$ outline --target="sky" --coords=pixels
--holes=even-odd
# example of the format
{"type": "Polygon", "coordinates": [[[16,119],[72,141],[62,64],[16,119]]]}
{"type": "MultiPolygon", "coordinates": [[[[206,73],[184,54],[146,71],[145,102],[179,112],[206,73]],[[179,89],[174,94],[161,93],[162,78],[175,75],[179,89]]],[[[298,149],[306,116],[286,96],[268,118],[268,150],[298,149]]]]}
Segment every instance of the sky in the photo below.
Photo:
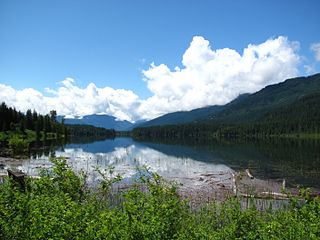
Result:
{"type": "Polygon", "coordinates": [[[292,77],[310,75],[320,71],[320,35],[318,13],[320,6],[320,1],[274,0],[265,1],[247,0],[238,1],[230,0],[221,1],[207,0],[163,0],[159,1],[145,0],[16,0],[0,0],[0,100],[22,111],[33,109],[44,114],[55,108],[58,114],[70,117],[92,114],[107,114],[115,116],[120,120],[136,121],[140,119],[151,119],[170,112],[189,110],[210,105],[227,103],[241,94],[255,92],[268,85],[278,83],[292,77]]]}

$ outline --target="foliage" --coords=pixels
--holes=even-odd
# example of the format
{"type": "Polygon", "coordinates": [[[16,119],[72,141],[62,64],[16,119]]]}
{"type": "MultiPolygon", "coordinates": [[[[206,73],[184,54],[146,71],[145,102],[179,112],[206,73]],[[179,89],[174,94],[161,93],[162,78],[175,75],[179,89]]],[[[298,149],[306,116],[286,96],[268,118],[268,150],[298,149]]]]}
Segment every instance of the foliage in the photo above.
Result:
{"type": "Polygon", "coordinates": [[[166,182],[156,174],[150,174],[146,177],[142,177],[140,182],[125,190],[118,193],[122,197],[122,201],[116,205],[111,203],[109,198],[101,198],[102,194],[111,195],[111,191],[104,191],[100,188],[93,190],[86,188],[86,179],[84,174],[76,175],[67,164],[64,158],[53,159],[54,167],[50,170],[43,170],[39,179],[27,179],[27,186],[25,191],[18,189],[11,179],[5,179],[4,183],[0,185],[0,239],[158,239],[320,239],[320,198],[310,198],[307,192],[304,193],[305,199],[303,204],[296,199],[292,199],[292,204],[285,210],[259,212],[254,207],[247,209],[242,209],[240,203],[236,198],[220,203],[213,202],[196,210],[191,210],[186,202],[180,200],[174,185],[166,182]]]}
{"type": "Polygon", "coordinates": [[[8,142],[9,148],[15,153],[22,153],[28,151],[29,143],[28,141],[23,139],[14,137],[15,138],[10,138],[8,142]]]}
{"type": "Polygon", "coordinates": [[[48,114],[44,115],[38,114],[35,110],[33,111],[30,109],[26,111],[26,114],[24,114],[14,108],[8,107],[3,101],[0,107],[0,132],[6,132],[13,131],[20,134],[26,134],[26,130],[30,130],[35,132],[37,140],[41,138],[41,133],[46,140],[48,133],[54,133],[55,137],[62,135],[66,133],[64,124],[58,123],[55,118],[56,113],[54,109],[50,113],[50,117],[48,114]]]}

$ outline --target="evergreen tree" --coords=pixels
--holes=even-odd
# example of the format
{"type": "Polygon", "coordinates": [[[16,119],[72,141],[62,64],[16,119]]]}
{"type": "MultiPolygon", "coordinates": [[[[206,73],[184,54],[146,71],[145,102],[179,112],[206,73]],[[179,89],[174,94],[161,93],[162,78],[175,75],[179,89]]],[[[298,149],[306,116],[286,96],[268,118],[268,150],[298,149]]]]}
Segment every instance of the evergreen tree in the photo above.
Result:
{"type": "Polygon", "coordinates": [[[26,113],[26,129],[34,130],[33,123],[32,113],[30,109],[28,109],[26,113]]]}
{"type": "Polygon", "coordinates": [[[57,115],[56,110],[51,110],[50,113],[50,117],[52,122],[56,122],[56,117],[57,115]]]}
{"type": "Polygon", "coordinates": [[[37,138],[40,139],[42,130],[46,133],[45,136],[46,138],[47,133],[56,133],[58,138],[63,133],[65,133],[64,126],[56,121],[56,116],[57,114],[55,110],[50,111],[50,115],[48,114],[44,116],[40,114],[38,114],[35,110],[31,111],[30,109],[26,111],[26,114],[21,113],[14,108],[8,107],[3,101],[0,106],[0,131],[4,131],[13,130],[13,131],[18,130],[24,134],[26,129],[35,130],[37,138]]]}
{"type": "Polygon", "coordinates": [[[38,114],[34,109],[32,115],[32,120],[34,124],[34,127],[37,120],[38,122],[38,114]]]}
{"type": "Polygon", "coordinates": [[[40,121],[38,121],[40,120],[36,121],[36,138],[38,141],[41,137],[41,134],[40,121]]]}
{"type": "Polygon", "coordinates": [[[20,125],[20,131],[23,133],[25,133],[25,122],[22,118],[19,125],[20,125]]]}

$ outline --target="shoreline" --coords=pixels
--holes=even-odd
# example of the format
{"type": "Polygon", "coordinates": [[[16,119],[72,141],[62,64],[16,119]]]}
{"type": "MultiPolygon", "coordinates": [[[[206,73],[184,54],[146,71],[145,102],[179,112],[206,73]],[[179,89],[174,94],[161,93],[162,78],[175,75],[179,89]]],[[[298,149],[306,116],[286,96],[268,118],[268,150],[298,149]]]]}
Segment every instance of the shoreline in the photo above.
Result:
{"type": "MultiPolygon", "coordinates": [[[[216,173],[206,173],[196,172],[191,176],[187,176],[178,178],[172,177],[162,177],[167,181],[177,185],[177,192],[181,198],[189,200],[191,205],[198,205],[202,203],[208,203],[214,201],[223,201],[230,197],[259,198],[263,199],[286,200],[291,195],[295,196],[298,195],[298,189],[290,188],[286,188],[285,181],[265,180],[254,178],[249,171],[249,169],[239,172],[233,171],[220,171],[216,173]]],[[[31,160],[26,158],[20,159],[9,157],[0,157],[0,177],[7,176],[7,168],[21,170],[21,163],[31,160]]],[[[314,189],[317,194],[318,196],[320,191],[314,189]]],[[[123,185],[129,187],[130,187],[128,183],[123,185]]],[[[34,177],[34,174],[26,174],[34,177]]],[[[40,166],[34,166],[34,168],[39,168],[40,166]]],[[[44,164],[41,165],[47,167],[44,164]]]]}

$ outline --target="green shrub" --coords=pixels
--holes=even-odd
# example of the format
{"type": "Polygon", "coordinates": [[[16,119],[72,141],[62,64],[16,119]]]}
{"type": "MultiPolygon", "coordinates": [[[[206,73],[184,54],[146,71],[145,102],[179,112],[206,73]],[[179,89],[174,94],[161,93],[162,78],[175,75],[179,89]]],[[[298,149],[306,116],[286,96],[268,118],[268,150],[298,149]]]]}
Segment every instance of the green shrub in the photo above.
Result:
{"type": "Polygon", "coordinates": [[[191,210],[186,202],[181,201],[174,185],[166,182],[156,173],[147,178],[142,178],[142,182],[135,185],[119,194],[123,201],[115,205],[109,202],[111,198],[105,197],[112,192],[106,190],[104,182],[102,187],[92,190],[86,188],[84,174],[78,175],[74,173],[63,158],[53,159],[54,167],[50,170],[43,170],[40,179],[26,179],[27,188],[23,192],[8,177],[0,187],[0,239],[8,240],[15,239],[83,239],[93,240],[100,239],[320,239],[320,198],[306,198],[304,204],[293,204],[287,209],[280,209],[276,211],[260,212],[254,208],[242,209],[237,199],[231,199],[221,203],[213,202],[195,210],[191,210]]]}
{"type": "Polygon", "coordinates": [[[10,138],[8,142],[9,147],[15,154],[20,153],[24,153],[28,151],[29,145],[28,141],[17,137],[12,137],[14,138],[10,138]]]}

